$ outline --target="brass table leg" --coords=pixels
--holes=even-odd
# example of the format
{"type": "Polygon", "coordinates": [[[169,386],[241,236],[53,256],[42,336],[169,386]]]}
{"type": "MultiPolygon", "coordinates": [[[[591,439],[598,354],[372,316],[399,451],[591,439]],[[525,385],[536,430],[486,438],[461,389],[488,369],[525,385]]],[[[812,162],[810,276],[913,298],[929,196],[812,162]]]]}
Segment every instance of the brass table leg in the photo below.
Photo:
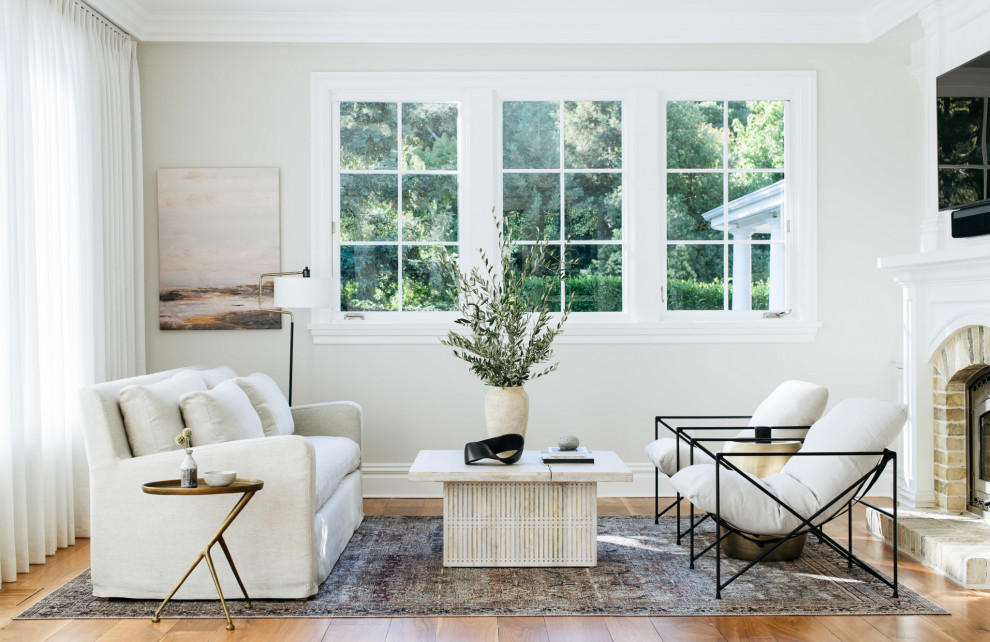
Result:
{"type": "Polygon", "coordinates": [[[222,535],[254,495],[254,491],[245,493],[239,501],[230,512],[219,529],[193,563],[182,578],[156,610],[153,615],[152,622],[156,623],[160,621],[159,617],[162,610],[201,561],[205,559],[218,593],[226,619],[226,629],[231,631],[235,628],[232,622],[226,602],[224,598],[210,553],[212,546],[219,542],[242,592],[244,596],[247,608],[251,608],[250,599],[235,567],[227,546],[222,535]]]}

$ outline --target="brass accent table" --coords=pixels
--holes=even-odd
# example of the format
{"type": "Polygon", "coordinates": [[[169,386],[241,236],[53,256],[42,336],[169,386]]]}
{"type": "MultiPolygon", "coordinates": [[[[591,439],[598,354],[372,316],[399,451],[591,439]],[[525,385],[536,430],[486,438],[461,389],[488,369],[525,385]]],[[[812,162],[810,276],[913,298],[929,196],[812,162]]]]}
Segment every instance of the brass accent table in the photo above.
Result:
{"type": "Polygon", "coordinates": [[[245,608],[251,608],[252,604],[235,566],[223,535],[256,492],[262,489],[264,485],[263,481],[244,478],[238,478],[227,487],[209,487],[201,477],[196,488],[182,488],[180,479],[152,482],[142,485],[143,492],[155,495],[213,495],[239,493],[244,494],[225,519],[219,529],[193,563],[182,578],[156,610],[153,615],[152,622],[159,622],[159,616],[162,610],[201,561],[205,558],[220,599],[226,619],[226,630],[235,630],[229,612],[209,550],[218,542],[245,598],[245,608]]]}
{"type": "MultiPolygon", "coordinates": [[[[730,557],[745,560],[755,560],[762,554],[764,546],[776,543],[781,538],[772,536],[747,535],[749,540],[734,533],[724,539],[722,546],[725,553],[730,557]]],[[[758,478],[763,478],[779,472],[790,458],[790,453],[777,456],[746,457],[745,455],[734,456],[727,459],[741,470],[758,478]]],[[[726,453],[767,452],[793,453],[798,451],[803,444],[798,441],[784,441],[768,443],[752,442],[736,442],[728,441],[722,450],[726,453]]],[[[808,533],[803,533],[790,539],[765,558],[763,561],[783,561],[796,559],[803,551],[808,533]]],[[[720,528],[720,532],[724,533],[724,528],[720,528]]]]}

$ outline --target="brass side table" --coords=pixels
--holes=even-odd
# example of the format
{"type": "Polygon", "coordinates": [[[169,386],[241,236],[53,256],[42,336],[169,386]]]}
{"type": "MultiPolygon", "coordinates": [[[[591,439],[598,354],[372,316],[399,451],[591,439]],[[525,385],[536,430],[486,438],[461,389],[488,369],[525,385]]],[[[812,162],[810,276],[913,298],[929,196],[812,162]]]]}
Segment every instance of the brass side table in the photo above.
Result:
{"type": "Polygon", "coordinates": [[[219,543],[244,596],[246,609],[252,607],[250,599],[235,566],[223,535],[256,492],[262,489],[264,485],[263,481],[253,479],[237,478],[231,485],[223,487],[213,487],[206,485],[204,480],[199,478],[197,488],[182,488],[180,479],[152,482],[142,485],[143,492],[155,495],[211,495],[243,493],[241,498],[227,516],[218,530],[181,579],[153,614],[152,622],[159,622],[159,616],[162,610],[201,561],[205,559],[218,593],[227,622],[226,630],[235,630],[221,588],[210,552],[213,545],[219,543]]]}

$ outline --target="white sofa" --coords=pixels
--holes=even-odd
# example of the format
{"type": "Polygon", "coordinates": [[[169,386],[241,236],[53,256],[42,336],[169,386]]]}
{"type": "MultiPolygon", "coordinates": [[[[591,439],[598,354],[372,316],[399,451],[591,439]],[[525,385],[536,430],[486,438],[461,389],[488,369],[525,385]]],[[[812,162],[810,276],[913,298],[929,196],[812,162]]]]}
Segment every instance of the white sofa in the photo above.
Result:
{"type": "MultiPolygon", "coordinates": [[[[264,489],[256,494],[224,536],[251,598],[304,598],[315,594],[363,518],[360,457],[362,410],[352,401],[292,407],[295,434],[227,442],[193,447],[200,474],[210,470],[235,470],[239,476],[264,480],[264,489]]],[[[91,486],[91,537],[90,550],[94,596],[161,600],[172,589],[220,525],[240,495],[182,497],[143,494],[142,483],[177,478],[184,451],[176,450],[138,457],[132,455],[118,401],[119,390],[130,385],[148,385],[168,378],[184,370],[203,370],[194,366],[87,387],[81,393],[91,486]]],[[[216,590],[205,564],[200,564],[173,599],[216,599],[216,590]]],[[[217,571],[226,596],[235,600],[242,596],[223,555],[215,555],[217,571]]]]}

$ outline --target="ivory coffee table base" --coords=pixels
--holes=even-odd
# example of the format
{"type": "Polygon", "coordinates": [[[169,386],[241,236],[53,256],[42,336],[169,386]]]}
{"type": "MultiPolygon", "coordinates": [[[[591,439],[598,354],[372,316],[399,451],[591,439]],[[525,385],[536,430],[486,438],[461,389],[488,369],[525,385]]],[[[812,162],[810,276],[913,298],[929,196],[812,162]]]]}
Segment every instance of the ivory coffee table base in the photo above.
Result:
{"type": "Polygon", "coordinates": [[[597,565],[597,482],[451,482],[443,483],[443,564],[448,567],[555,567],[560,566],[587,567],[597,565]]]}
{"type": "Polygon", "coordinates": [[[596,451],[594,464],[544,464],[539,451],[524,451],[517,463],[506,465],[490,460],[466,465],[463,451],[445,450],[421,450],[409,470],[411,481],[443,482],[443,564],[447,567],[588,567],[597,565],[597,486],[599,482],[629,482],[633,480],[632,472],[613,451],[596,451]]]}

